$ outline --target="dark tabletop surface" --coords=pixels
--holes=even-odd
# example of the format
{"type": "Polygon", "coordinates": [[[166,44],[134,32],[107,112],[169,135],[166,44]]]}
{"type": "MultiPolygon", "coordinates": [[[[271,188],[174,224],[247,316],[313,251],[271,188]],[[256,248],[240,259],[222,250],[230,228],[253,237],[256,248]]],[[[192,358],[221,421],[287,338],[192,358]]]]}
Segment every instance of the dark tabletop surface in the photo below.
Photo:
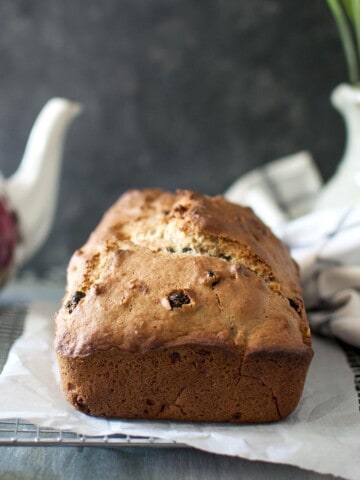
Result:
{"type": "Polygon", "coordinates": [[[126,448],[122,450],[86,447],[81,450],[70,447],[14,447],[1,447],[0,453],[1,457],[0,476],[1,480],[36,480],[40,479],[55,480],[85,480],[96,478],[130,480],[178,480],[236,480],[244,479],[261,480],[336,480],[334,476],[322,475],[292,467],[251,461],[230,457],[211,454],[191,449],[126,448]]]}

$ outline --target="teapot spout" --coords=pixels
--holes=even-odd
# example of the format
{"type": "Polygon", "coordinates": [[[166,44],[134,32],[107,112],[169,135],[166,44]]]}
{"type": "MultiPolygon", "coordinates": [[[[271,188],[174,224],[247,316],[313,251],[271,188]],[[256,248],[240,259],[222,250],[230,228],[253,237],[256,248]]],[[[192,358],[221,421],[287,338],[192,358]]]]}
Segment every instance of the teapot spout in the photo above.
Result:
{"type": "Polygon", "coordinates": [[[57,201],[60,172],[65,136],[70,123],[81,111],[80,105],[62,98],[53,98],[47,102],[39,114],[31,131],[25,150],[23,158],[18,169],[6,182],[6,192],[11,205],[17,216],[20,238],[19,246],[16,252],[15,262],[18,266],[33,255],[45,240],[51,228],[54,217],[57,201]]]}

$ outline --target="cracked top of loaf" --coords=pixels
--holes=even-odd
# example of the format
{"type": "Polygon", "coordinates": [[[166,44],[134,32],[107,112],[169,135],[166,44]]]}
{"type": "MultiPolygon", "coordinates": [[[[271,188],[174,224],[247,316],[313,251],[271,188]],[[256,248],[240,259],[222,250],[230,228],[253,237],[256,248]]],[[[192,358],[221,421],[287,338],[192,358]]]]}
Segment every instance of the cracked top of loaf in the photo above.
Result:
{"type": "Polygon", "coordinates": [[[74,253],[68,268],[68,283],[62,306],[56,317],[56,349],[62,356],[79,357],[115,347],[126,351],[143,352],[158,348],[196,344],[215,345],[242,350],[303,351],[310,347],[310,334],[302,299],[297,266],[291,258],[288,249],[254,214],[251,209],[230,203],[220,196],[212,197],[186,191],[178,191],[174,194],[155,189],[126,192],[108,211],[85,245],[74,253]]]}

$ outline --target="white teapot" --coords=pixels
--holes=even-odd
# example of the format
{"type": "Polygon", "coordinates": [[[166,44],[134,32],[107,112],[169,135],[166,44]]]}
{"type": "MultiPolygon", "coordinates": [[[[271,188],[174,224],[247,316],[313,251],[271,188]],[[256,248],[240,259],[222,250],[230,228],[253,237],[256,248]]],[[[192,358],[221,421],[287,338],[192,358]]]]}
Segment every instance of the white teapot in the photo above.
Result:
{"type": "Polygon", "coordinates": [[[12,272],[35,253],[46,239],[53,221],[58,193],[58,186],[65,134],[71,122],[81,109],[79,104],[60,98],[53,98],[47,102],[37,118],[30,134],[22,160],[18,169],[12,176],[5,180],[0,173],[0,285],[4,284],[12,272]]]}

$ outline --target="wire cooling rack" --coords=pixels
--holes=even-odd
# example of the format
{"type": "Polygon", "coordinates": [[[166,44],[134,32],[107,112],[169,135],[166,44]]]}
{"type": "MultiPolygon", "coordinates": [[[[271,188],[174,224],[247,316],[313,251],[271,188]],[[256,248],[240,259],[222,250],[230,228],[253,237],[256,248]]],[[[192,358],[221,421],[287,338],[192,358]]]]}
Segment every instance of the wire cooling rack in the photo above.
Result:
{"type": "Polygon", "coordinates": [[[0,446],[81,446],[93,446],[104,447],[108,446],[115,447],[166,447],[171,448],[185,446],[182,444],[153,437],[141,437],[117,434],[104,436],[88,436],[66,431],[58,431],[48,428],[39,427],[32,424],[26,423],[18,419],[4,420],[0,422],[0,446]]]}
{"type": "MultiPolygon", "coordinates": [[[[169,448],[182,447],[186,446],[183,444],[169,441],[153,437],[142,437],[118,434],[105,436],[90,436],[78,434],[68,431],[62,431],[41,427],[25,422],[18,418],[12,419],[0,420],[0,446],[73,446],[82,447],[86,446],[101,447],[165,447],[169,448]]],[[[26,304],[16,306],[7,304],[0,304],[0,372],[1,372],[12,344],[22,334],[25,317],[28,309],[26,304]]]]}

